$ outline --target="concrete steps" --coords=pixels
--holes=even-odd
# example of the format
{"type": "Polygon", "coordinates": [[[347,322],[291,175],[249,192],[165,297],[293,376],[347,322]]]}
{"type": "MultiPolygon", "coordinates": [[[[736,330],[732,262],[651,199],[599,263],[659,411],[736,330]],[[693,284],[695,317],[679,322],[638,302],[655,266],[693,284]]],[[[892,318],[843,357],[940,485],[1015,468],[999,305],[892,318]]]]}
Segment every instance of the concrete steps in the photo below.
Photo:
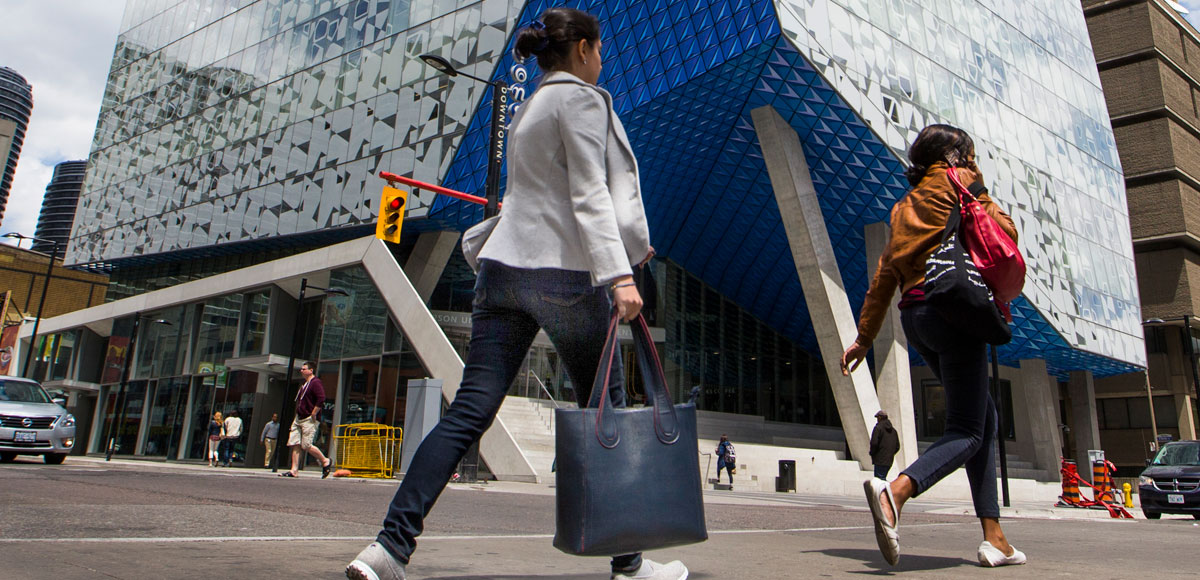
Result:
{"type": "MultiPolygon", "coordinates": [[[[523,454],[534,468],[539,483],[554,483],[554,475],[551,469],[555,456],[554,413],[555,406],[551,401],[512,396],[507,396],[499,411],[498,415],[517,443],[523,454]]],[[[568,406],[560,401],[559,406],[568,406]]]]}

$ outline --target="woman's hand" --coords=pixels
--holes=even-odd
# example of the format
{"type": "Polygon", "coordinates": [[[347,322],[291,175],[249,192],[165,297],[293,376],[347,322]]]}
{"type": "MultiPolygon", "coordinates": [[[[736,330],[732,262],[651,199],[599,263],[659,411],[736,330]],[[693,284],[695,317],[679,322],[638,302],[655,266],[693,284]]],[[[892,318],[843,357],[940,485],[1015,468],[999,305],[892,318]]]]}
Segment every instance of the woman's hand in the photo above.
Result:
{"type": "Polygon", "coordinates": [[[870,347],[861,343],[861,337],[858,337],[850,347],[846,349],[842,356],[840,365],[843,376],[847,376],[856,369],[863,361],[870,347]]]}
{"type": "Polygon", "coordinates": [[[638,267],[642,267],[646,265],[656,254],[656,253],[653,247],[650,248],[646,256],[638,265],[638,267]]]}
{"type": "Polygon", "coordinates": [[[643,303],[641,296],[634,284],[632,276],[625,276],[614,281],[613,286],[613,302],[618,311],[618,315],[622,321],[628,322],[636,318],[642,309],[643,303]]]}

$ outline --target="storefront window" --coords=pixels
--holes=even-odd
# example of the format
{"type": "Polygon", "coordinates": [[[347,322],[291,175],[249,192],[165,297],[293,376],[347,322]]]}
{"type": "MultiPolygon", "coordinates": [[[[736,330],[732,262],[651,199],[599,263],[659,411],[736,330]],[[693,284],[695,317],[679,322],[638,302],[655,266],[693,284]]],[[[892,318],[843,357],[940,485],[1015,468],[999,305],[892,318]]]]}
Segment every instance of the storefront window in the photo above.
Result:
{"type": "Polygon", "coordinates": [[[244,322],[240,356],[251,356],[263,354],[264,350],[270,302],[270,292],[260,292],[248,295],[244,322]]]}
{"type": "Polygon", "coordinates": [[[375,355],[382,352],[389,311],[373,282],[361,266],[333,271],[330,276],[330,287],[345,290],[350,296],[329,295],[325,297],[324,319],[320,357],[324,359],[336,359],[375,355]]]}
{"type": "Polygon", "coordinates": [[[73,330],[62,334],[56,335],[56,340],[53,346],[53,362],[50,367],[50,372],[47,378],[51,380],[64,380],[68,378],[71,364],[75,353],[75,348],[79,331],[73,330]]]}
{"type": "Polygon", "coordinates": [[[139,323],[138,336],[135,345],[136,372],[134,376],[138,378],[153,378],[183,374],[184,357],[194,318],[194,308],[189,305],[175,307],[162,311],[145,315],[139,323]]]}
{"type": "Polygon", "coordinates": [[[212,410],[215,387],[214,381],[204,379],[212,377],[195,377],[192,381],[192,411],[191,430],[187,447],[188,451],[187,457],[193,459],[205,459],[207,450],[208,428],[212,418],[212,410]]]}
{"type": "Polygon", "coordinates": [[[119,413],[114,424],[114,433],[115,441],[114,454],[134,454],[144,413],[147,386],[147,382],[143,380],[129,382],[123,397],[119,397],[118,407],[119,413]]]}
{"type": "Polygon", "coordinates": [[[155,381],[154,392],[150,400],[149,423],[147,429],[147,438],[144,448],[144,456],[161,456],[174,459],[176,455],[185,418],[188,394],[188,382],[186,378],[177,377],[155,381]]]}
{"type": "Polygon", "coordinates": [[[242,294],[235,294],[206,301],[202,308],[200,316],[200,325],[197,337],[193,369],[196,374],[218,373],[223,370],[225,361],[233,356],[238,326],[238,322],[242,307],[242,294]]]}

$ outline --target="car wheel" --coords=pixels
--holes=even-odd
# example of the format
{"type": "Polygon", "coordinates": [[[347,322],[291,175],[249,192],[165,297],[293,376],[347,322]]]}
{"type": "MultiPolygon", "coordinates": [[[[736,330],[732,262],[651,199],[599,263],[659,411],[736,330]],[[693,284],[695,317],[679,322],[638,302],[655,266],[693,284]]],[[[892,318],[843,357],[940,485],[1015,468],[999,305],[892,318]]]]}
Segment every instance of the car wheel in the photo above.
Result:
{"type": "Polygon", "coordinates": [[[10,463],[14,461],[18,454],[14,453],[0,453],[0,463],[10,463]]]}
{"type": "Polygon", "coordinates": [[[1156,512],[1145,512],[1144,510],[1144,514],[1147,519],[1154,520],[1158,520],[1161,516],[1161,514],[1156,512]]]}
{"type": "Polygon", "coordinates": [[[44,457],[44,464],[57,465],[62,464],[65,460],[67,456],[66,454],[45,454],[44,457]]]}

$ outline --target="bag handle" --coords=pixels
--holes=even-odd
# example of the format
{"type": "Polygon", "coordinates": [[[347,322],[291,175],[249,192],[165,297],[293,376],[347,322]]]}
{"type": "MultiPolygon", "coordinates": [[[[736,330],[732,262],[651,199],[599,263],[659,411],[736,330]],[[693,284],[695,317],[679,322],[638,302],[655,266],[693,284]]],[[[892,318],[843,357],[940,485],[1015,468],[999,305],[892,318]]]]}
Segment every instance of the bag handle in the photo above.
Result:
{"type": "MultiPolygon", "coordinates": [[[[640,313],[631,325],[633,331],[636,357],[646,386],[647,394],[654,408],[654,423],[657,438],[664,444],[673,444],[678,440],[680,433],[678,420],[673,402],[667,388],[660,358],[650,336],[649,327],[640,313]]],[[[617,428],[614,410],[609,392],[611,372],[619,344],[617,334],[619,318],[614,308],[588,406],[600,408],[596,421],[596,436],[602,446],[609,449],[615,448],[620,443],[620,434],[617,428]]]]}

